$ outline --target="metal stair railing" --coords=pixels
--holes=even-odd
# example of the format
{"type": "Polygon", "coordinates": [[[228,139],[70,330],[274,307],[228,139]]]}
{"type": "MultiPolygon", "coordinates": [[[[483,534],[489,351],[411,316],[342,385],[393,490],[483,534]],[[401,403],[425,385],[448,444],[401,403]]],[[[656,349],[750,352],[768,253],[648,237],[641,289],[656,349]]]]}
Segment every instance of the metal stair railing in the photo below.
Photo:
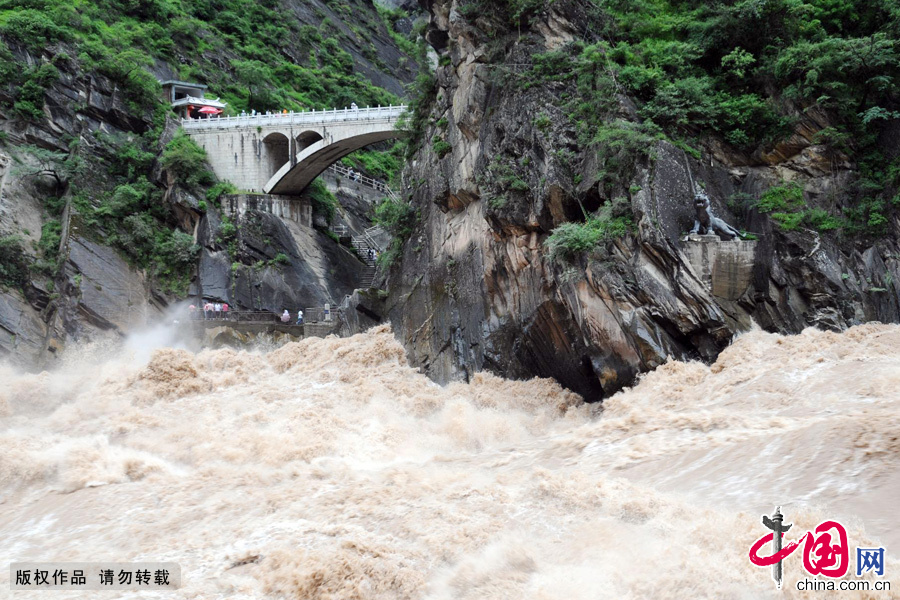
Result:
{"type": "Polygon", "coordinates": [[[376,190],[384,193],[393,200],[397,200],[397,195],[393,190],[389,188],[385,182],[366,176],[356,172],[358,179],[350,177],[350,168],[338,163],[334,163],[327,168],[336,174],[376,190]]]}

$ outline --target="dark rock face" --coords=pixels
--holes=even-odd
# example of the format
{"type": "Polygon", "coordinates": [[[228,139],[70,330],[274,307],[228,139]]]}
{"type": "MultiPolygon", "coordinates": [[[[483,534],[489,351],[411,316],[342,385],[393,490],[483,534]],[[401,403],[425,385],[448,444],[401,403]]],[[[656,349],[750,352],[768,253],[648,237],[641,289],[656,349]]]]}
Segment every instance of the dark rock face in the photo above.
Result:
{"type": "Polygon", "coordinates": [[[74,290],[67,308],[78,314],[68,314],[67,325],[72,332],[77,332],[83,320],[100,329],[116,329],[123,332],[140,326],[162,315],[161,306],[152,301],[148,282],[143,273],[132,268],[111,248],[80,237],[70,236],[68,240],[68,257],[64,275],[68,283],[74,290]]]}
{"type": "Polygon", "coordinates": [[[360,279],[364,264],[348,249],[336,243],[320,231],[258,211],[249,211],[238,220],[237,261],[233,262],[225,246],[217,241],[218,219],[215,212],[209,212],[200,224],[199,239],[204,243],[194,294],[209,300],[227,302],[236,310],[246,310],[279,312],[283,310],[339,304],[346,295],[352,294],[360,279]],[[287,257],[287,264],[273,263],[279,253],[287,257]]]}
{"type": "Polygon", "coordinates": [[[17,291],[8,291],[0,294],[0,359],[10,360],[12,364],[27,366],[37,361],[44,347],[48,329],[47,325],[40,319],[38,314],[17,291]]]}
{"type": "MultiPolygon", "coordinates": [[[[441,159],[428,146],[418,153],[405,179],[419,183],[411,195],[420,217],[399,261],[392,270],[386,310],[413,363],[440,382],[464,378],[483,368],[511,378],[552,377],[593,401],[632,383],[636,376],[672,358],[711,360],[740,332],[756,323],[771,331],[795,333],[810,325],[839,329],[867,320],[899,321],[900,263],[895,234],[867,248],[844,247],[811,231],[775,232],[767,218],[750,210],[735,215],[724,201],[736,192],[755,193],[784,178],[800,178],[812,193],[836,193],[852,173],[814,174],[815,150],[801,135],[791,140],[804,149],[778,148],[777,164],[728,162],[728,154],[720,149],[698,162],[667,143],[659,143],[649,160],[636,162],[631,183],[621,190],[634,215],[635,231],[566,266],[550,263],[543,243],[553,228],[600,206],[594,152],[579,149],[571,125],[553,107],[546,91],[493,85],[482,41],[446,0],[422,2],[432,12],[429,37],[436,49],[449,52],[450,64],[438,69],[438,90],[431,123],[447,118],[446,131],[434,126],[426,130],[424,140],[442,134],[453,149],[441,159]],[[737,252],[718,253],[713,265],[699,264],[682,239],[693,223],[693,182],[701,182],[712,199],[714,214],[760,235],[760,241],[737,252]],[[529,169],[516,171],[529,189],[506,190],[502,197],[484,174],[506,158],[529,169]],[[535,127],[538,115],[549,115],[551,127],[535,127]],[[579,185],[572,182],[571,166],[585,177],[579,185]]],[[[547,48],[566,42],[576,30],[565,3],[559,3],[537,28],[547,48]]],[[[622,118],[630,115],[629,100],[622,98],[622,118]]],[[[507,59],[516,63],[515,49],[507,59]]]]}

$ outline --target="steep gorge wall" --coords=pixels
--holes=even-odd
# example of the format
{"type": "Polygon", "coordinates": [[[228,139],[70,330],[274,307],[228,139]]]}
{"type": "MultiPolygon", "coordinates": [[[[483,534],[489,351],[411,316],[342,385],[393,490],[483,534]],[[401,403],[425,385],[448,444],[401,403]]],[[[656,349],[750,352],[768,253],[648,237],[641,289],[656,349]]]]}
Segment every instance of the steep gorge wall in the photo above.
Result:
{"type": "MultiPolygon", "coordinates": [[[[437,89],[421,148],[404,175],[419,219],[389,277],[390,293],[385,308],[412,361],[439,382],[466,378],[483,369],[508,377],[548,376],[595,401],[634,381],[635,377],[671,358],[712,360],[737,334],[757,323],[766,330],[795,333],[810,325],[839,330],[866,320],[900,321],[900,265],[896,222],[890,235],[868,246],[844,246],[812,231],[779,232],[756,211],[734,216],[724,202],[737,191],[755,195],[781,179],[802,181],[811,196],[838,194],[854,173],[848,166],[825,170],[809,133],[799,129],[793,146],[751,165],[734,159],[727,146],[705,149],[698,161],[666,142],[658,142],[649,160],[635,164],[633,180],[626,190],[636,230],[566,267],[550,263],[543,243],[553,228],[600,206],[594,153],[578,145],[572,125],[555,105],[557,91],[540,86],[524,89],[503,83],[496,71],[514,72],[533,52],[556,48],[578,36],[581,16],[576,2],[559,2],[526,34],[493,40],[462,17],[456,0],[423,1],[432,14],[427,38],[443,58],[437,72],[437,89]],[[750,286],[737,298],[716,296],[690,265],[681,237],[693,224],[691,180],[705,184],[717,215],[759,234],[750,286]],[[527,186],[499,196],[486,175],[499,159],[526,165],[527,186]],[[438,137],[447,142],[450,151],[428,142],[438,137]],[[551,124],[534,125],[539,118],[550,118],[551,124]]],[[[636,118],[630,100],[620,96],[620,117],[636,118]]]]}
{"type": "MultiPolygon", "coordinates": [[[[76,209],[59,215],[50,205],[71,203],[74,186],[95,207],[112,192],[113,153],[125,142],[138,139],[155,125],[152,111],[137,111],[121,84],[80,63],[78,48],[67,42],[48,43],[42,50],[29,49],[17,40],[1,37],[17,70],[52,63],[59,73],[43,92],[40,118],[24,119],[12,109],[20,91],[13,85],[0,85],[0,238],[19,237],[28,264],[41,258],[42,227],[54,218],[63,224],[59,256],[41,271],[33,270],[23,286],[0,286],[0,358],[28,368],[44,366],[69,340],[88,341],[108,336],[117,338],[162,316],[167,306],[183,294],[163,289],[148,270],[138,268],[108,242],[109,232],[82,223],[76,209]],[[78,158],[80,171],[63,185],[56,185],[51,176],[35,175],[34,149],[78,158]]],[[[202,190],[186,189],[156,161],[143,174],[162,195],[156,218],[191,235],[201,247],[189,293],[230,302],[233,306],[262,310],[278,310],[337,302],[357,285],[362,264],[353,254],[320,232],[260,213],[247,220],[239,234],[239,258],[218,240],[221,216],[214,206],[204,207],[202,190]],[[291,265],[270,263],[281,254],[289,258],[291,265]]],[[[320,26],[327,15],[329,31],[344,41],[341,48],[352,56],[354,72],[393,94],[404,94],[404,85],[414,76],[415,63],[383,29],[370,0],[354,0],[339,6],[320,1],[283,0],[273,10],[273,18],[291,19],[299,25],[320,26]],[[362,40],[353,31],[377,30],[362,40]]],[[[204,57],[222,69],[218,76],[229,76],[234,49],[217,47],[204,57]]],[[[179,65],[158,60],[148,68],[157,79],[178,79],[179,65]]],[[[172,117],[149,151],[158,155],[178,129],[172,117]]],[[[288,39],[283,51],[303,58],[305,39],[288,39]]],[[[179,56],[180,63],[189,64],[200,57],[179,56]]]]}

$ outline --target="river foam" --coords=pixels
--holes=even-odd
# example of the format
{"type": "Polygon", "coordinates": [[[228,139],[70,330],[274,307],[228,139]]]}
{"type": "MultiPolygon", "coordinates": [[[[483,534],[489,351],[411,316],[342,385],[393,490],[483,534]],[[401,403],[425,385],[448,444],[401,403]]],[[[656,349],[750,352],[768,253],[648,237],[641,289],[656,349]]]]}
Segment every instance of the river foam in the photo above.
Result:
{"type": "MultiPolygon", "coordinates": [[[[792,587],[803,574],[797,554],[785,563],[785,592],[776,594],[768,569],[753,567],[746,558],[750,545],[765,533],[759,517],[780,503],[796,530],[808,530],[827,517],[844,520],[852,545],[887,544],[886,577],[900,585],[896,507],[899,496],[900,327],[871,324],[840,334],[810,330],[791,338],[755,331],[741,337],[713,364],[670,362],[607,401],[602,411],[548,380],[515,382],[480,373],[467,384],[436,385],[407,365],[405,353],[386,326],[348,339],[309,339],[268,351],[157,349],[145,360],[76,358],[54,373],[22,374],[0,365],[0,561],[176,561],[183,567],[183,588],[165,598],[465,599],[496,598],[730,598],[807,597],[792,587]]],[[[0,590],[8,590],[8,570],[0,568],[0,590]]],[[[38,593],[16,592],[15,598],[44,598],[38,593]]],[[[833,597],[883,597],[843,592],[833,597]]]]}

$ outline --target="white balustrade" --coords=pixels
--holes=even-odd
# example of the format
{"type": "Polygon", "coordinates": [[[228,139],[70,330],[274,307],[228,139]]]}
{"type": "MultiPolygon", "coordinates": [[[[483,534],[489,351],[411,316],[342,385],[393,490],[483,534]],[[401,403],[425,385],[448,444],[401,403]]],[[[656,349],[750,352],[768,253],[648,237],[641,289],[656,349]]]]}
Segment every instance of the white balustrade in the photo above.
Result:
{"type": "Polygon", "coordinates": [[[400,106],[334,109],[328,110],[279,113],[270,114],[241,115],[222,117],[191,119],[181,119],[181,125],[186,130],[249,128],[269,126],[311,125],[334,122],[373,121],[396,121],[407,109],[406,104],[400,106]]]}

